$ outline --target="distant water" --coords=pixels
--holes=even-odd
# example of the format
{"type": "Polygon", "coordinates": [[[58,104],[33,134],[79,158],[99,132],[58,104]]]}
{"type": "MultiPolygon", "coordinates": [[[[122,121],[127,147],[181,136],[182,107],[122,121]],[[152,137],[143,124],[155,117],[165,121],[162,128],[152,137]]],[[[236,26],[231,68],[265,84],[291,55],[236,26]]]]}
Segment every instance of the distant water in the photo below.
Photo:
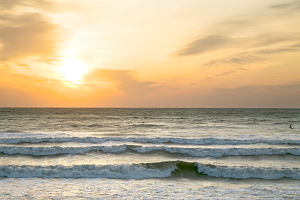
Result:
{"type": "Polygon", "coordinates": [[[174,109],[92,108],[0,108],[0,199],[43,199],[47,198],[70,199],[78,198],[101,199],[204,199],[218,198],[223,199],[245,198],[250,199],[267,199],[300,198],[300,109],[174,109]],[[293,129],[288,128],[292,124],[293,129]]]}

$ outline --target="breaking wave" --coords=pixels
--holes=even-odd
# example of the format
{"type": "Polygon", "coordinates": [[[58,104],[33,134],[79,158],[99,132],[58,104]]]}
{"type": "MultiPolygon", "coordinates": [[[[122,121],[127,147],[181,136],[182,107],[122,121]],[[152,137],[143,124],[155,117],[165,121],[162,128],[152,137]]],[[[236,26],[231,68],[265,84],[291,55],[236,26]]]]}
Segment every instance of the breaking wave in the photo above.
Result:
{"type": "Polygon", "coordinates": [[[182,177],[187,176],[187,174],[195,176],[195,172],[198,174],[207,175],[213,177],[221,177],[239,179],[257,178],[262,179],[278,179],[285,178],[300,179],[300,168],[278,167],[276,168],[265,166],[256,167],[252,166],[226,166],[210,164],[205,164],[194,162],[172,161],[174,162],[147,163],[133,164],[109,165],[83,165],[65,166],[61,165],[49,166],[14,165],[6,165],[0,166],[0,177],[17,178],[30,178],[34,177],[45,178],[99,178],[122,179],[136,179],[155,178],[178,177],[179,174],[182,177]]]}
{"type": "Polygon", "coordinates": [[[292,147],[233,147],[235,146],[215,147],[217,146],[211,147],[206,146],[198,147],[183,147],[156,145],[149,145],[145,146],[133,145],[120,144],[118,145],[107,145],[103,146],[99,145],[94,145],[82,147],[80,146],[76,147],[76,146],[67,147],[59,146],[46,147],[42,146],[38,147],[14,146],[0,146],[0,153],[9,154],[7,155],[18,154],[40,156],[50,155],[67,154],[83,154],[87,153],[91,151],[101,151],[105,153],[121,153],[130,150],[139,153],[147,153],[155,151],[162,151],[166,152],[171,153],[183,154],[195,157],[205,157],[209,156],[213,157],[232,156],[238,156],[265,155],[282,155],[287,154],[296,155],[300,155],[300,148],[292,147]]]}
{"type": "Polygon", "coordinates": [[[236,139],[230,138],[196,138],[198,139],[190,138],[183,138],[161,137],[108,137],[83,137],[65,136],[61,136],[67,134],[61,134],[47,137],[47,135],[39,134],[32,135],[32,134],[16,134],[3,133],[0,137],[0,143],[4,144],[5,143],[11,144],[26,143],[56,142],[57,143],[68,142],[91,143],[103,143],[109,141],[132,142],[149,143],[158,144],[163,143],[186,144],[196,145],[217,144],[227,144],[231,145],[246,144],[255,144],[259,143],[274,144],[283,144],[300,145],[300,140],[292,138],[266,138],[262,138],[248,137],[236,139]]]}

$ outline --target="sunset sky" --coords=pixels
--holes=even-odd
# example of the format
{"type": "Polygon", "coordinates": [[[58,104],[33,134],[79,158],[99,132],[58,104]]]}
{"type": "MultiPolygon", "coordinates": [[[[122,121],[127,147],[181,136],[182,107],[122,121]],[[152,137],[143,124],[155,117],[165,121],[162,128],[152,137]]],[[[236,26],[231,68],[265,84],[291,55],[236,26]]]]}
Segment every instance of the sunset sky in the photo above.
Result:
{"type": "Polygon", "coordinates": [[[0,0],[0,107],[24,106],[29,107],[251,107],[271,107],[300,108],[300,0],[253,0],[249,1],[233,0],[58,0],[0,0]]]}

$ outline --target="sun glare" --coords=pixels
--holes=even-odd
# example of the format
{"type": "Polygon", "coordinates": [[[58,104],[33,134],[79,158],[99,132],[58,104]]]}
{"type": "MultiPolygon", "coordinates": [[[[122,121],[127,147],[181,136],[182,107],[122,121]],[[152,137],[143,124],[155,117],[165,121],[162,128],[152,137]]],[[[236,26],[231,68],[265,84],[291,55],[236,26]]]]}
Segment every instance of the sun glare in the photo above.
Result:
{"type": "Polygon", "coordinates": [[[64,79],[70,81],[74,84],[76,84],[80,83],[80,81],[83,75],[87,72],[88,68],[87,67],[82,61],[74,59],[65,59],[62,64],[58,71],[60,73],[64,76],[64,79]]]}

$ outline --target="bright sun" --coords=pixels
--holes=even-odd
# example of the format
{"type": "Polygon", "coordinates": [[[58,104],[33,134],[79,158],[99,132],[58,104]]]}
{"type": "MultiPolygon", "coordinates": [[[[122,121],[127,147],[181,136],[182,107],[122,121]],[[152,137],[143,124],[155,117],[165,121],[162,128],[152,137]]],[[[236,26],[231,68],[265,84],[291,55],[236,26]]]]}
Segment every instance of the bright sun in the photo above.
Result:
{"type": "Polygon", "coordinates": [[[73,84],[77,84],[81,82],[80,81],[83,75],[87,72],[88,68],[87,67],[82,61],[75,59],[65,59],[62,64],[62,65],[58,70],[58,72],[62,74],[64,76],[65,80],[71,81],[73,84]]]}

